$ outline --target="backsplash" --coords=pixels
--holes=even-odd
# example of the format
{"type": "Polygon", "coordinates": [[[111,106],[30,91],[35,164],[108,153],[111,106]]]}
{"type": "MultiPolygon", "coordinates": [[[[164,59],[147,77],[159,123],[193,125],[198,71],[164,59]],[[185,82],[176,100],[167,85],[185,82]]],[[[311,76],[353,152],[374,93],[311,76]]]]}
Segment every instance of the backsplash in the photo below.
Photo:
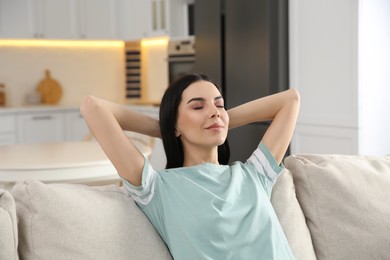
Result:
{"type": "Polygon", "coordinates": [[[78,44],[76,40],[69,45],[63,41],[58,44],[51,46],[35,44],[31,46],[21,45],[17,45],[13,46],[0,44],[0,83],[5,84],[6,98],[6,105],[13,107],[25,105],[27,95],[35,91],[40,81],[44,78],[46,69],[50,70],[52,78],[58,81],[62,88],[62,96],[58,104],[61,105],[79,105],[85,95],[91,94],[98,96],[117,102],[123,101],[124,93],[124,48],[122,42],[110,42],[106,44],[95,44],[89,45],[87,41],[83,41],[78,44]]]}

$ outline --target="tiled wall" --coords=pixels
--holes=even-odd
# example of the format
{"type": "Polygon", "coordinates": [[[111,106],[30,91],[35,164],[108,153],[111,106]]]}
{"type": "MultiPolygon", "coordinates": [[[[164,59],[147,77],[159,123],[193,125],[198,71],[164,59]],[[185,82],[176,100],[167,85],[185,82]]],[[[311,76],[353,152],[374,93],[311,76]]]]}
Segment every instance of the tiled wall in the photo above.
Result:
{"type": "Polygon", "coordinates": [[[51,76],[61,84],[63,92],[59,105],[78,105],[84,96],[90,94],[102,97],[117,102],[123,101],[124,92],[124,56],[123,45],[119,44],[107,46],[79,46],[75,45],[67,46],[2,46],[0,43],[0,83],[6,84],[7,106],[23,106],[26,102],[26,96],[37,88],[37,86],[44,77],[45,68],[51,70],[51,76]]]}

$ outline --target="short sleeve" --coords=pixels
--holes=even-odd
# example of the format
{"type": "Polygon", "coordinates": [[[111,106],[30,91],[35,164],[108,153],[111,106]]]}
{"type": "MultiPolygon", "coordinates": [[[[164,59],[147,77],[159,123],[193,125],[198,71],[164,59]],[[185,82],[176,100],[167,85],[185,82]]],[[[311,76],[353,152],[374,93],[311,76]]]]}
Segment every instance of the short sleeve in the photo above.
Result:
{"type": "Polygon", "coordinates": [[[138,205],[142,207],[148,205],[152,199],[155,193],[156,179],[158,174],[153,168],[149,162],[144,156],[144,165],[142,173],[142,181],[141,186],[135,186],[133,185],[125,179],[121,177],[124,186],[131,197],[136,201],[138,205]]]}
{"type": "Polygon", "coordinates": [[[283,165],[279,165],[274,157],[266,146],[261,142],[260,143],[258,147],[253,153],[247,161],[247,163],[249,163],[253,164],[258,174],[266,178],[271,186],[271,188],[276,181],[279,176],[282,172],[284,168],[283,165]]]}

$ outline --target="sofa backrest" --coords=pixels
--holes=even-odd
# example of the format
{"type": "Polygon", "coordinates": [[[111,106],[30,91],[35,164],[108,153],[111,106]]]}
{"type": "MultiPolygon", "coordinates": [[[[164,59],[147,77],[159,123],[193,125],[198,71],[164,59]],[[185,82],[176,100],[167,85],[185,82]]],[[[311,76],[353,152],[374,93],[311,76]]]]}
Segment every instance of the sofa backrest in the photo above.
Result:
{"type": "Polygon", "coordinates": [[[21,259],[133,259],[171,259],[169,252],[156,231],[145,216],[123,189],[113,185],[95,187],[73,184],[44,184],[38,181],[27,181],[15,185],[11,191],[16,203],[19,234],[19,254],[21,259]]]}

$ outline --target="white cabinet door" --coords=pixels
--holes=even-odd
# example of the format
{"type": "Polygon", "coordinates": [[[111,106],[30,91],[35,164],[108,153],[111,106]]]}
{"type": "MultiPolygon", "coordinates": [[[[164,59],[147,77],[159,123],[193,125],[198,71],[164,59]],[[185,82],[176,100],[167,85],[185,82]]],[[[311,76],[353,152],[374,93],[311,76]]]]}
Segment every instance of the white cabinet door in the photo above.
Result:
{"type": "Polygon", "coordinates": [[[75,2],[71,0],[34,0],[33,3],[34,11],[34,15],[36,20],[37,28],[37,34],[35,38],[64,39],[71,39],[78,38],[79,35],[76,20],[76,9],[75,2]]]}
{"type": "Polygon", "coordinates": [[[93,39],[112,39],[117,37],[116,30],[116,11],[115,9],[116,1],[97,0],[18,0],[0,0],[0,38],[36,38],[59,39],[78,39],[82,38],[93,39]]]}
{"type": "Polygon", "coordinates": [[[116,1],[100,0],[81,0],[78,6],[79,12],[78,16],[81,38],[92,39],[113,39],[117,38],[116,27],[116,1]]]}
{"type": "Polygon", "coordinates": [[[151,29],[151,6],[149,0],[118,0],[116,8],[117,8],[117,17],[118,33],[118,37],[122,39],[127,41],[134,40],[138,40],[142,38],[148,37],[149,33],[151,29]]]}
{"type": "Polygon", "coordinates": [[[11,133],[7,134],[0,133],[0,145],[12,145],[17,143],[16,139],[16,135],[15,133],[11,133]]]}
{"type": "Polygon", "coordinates": [[[33,0],[17,0],[19,1],[11,0],[0,0],[0,38],[30,38],[34,37],[35,33],[35,25],[33,7],[33,0]]]}
{"type": "Polygon", "coordinates": [[[64,141],[65,137],[64,124],[64,117],[63,113],[35,112],[37,113],[19,114],[17,117],[17,124],[19,132],[18,135],[18,143],[39,143],[60,142],[64,141]]]}
{"type": "Polygon", "coordinates": [[[169,18],[168,16],[170,28],[169,29],[169,35],[172,37],[185,37],[189,36],[190,32],[189,23],[190,17],[189,10],[189,6],[190,4],[194,4],[194,0],[169,0],[169,18]]]}
{"type": "Polygon", "coordinates": [[[150,0],[151,24],[148,37],[152,37],[165,36],[169,35],[170,22],[169,17],[170,13],[169,12],[169,4],[170,4],[169,0],[150,0]]]}
{"type": "Polygon", "coordinates": [[[66,135],[66,140],[69,141],[81,141],[85,139],[89,134],[89,130],[86,123],[84,119],[79,111],[70,111],[65,113],[66,135]]]}
{"type": "Polygon", "coordinates": [[[75,15],[76,11],[74,1],[70,0],[65,1],[61,0],[0,0],[0,38],[36,38],[67,39],[72,39],[78,37],[77,26],[75,19],[75,15]]]}

